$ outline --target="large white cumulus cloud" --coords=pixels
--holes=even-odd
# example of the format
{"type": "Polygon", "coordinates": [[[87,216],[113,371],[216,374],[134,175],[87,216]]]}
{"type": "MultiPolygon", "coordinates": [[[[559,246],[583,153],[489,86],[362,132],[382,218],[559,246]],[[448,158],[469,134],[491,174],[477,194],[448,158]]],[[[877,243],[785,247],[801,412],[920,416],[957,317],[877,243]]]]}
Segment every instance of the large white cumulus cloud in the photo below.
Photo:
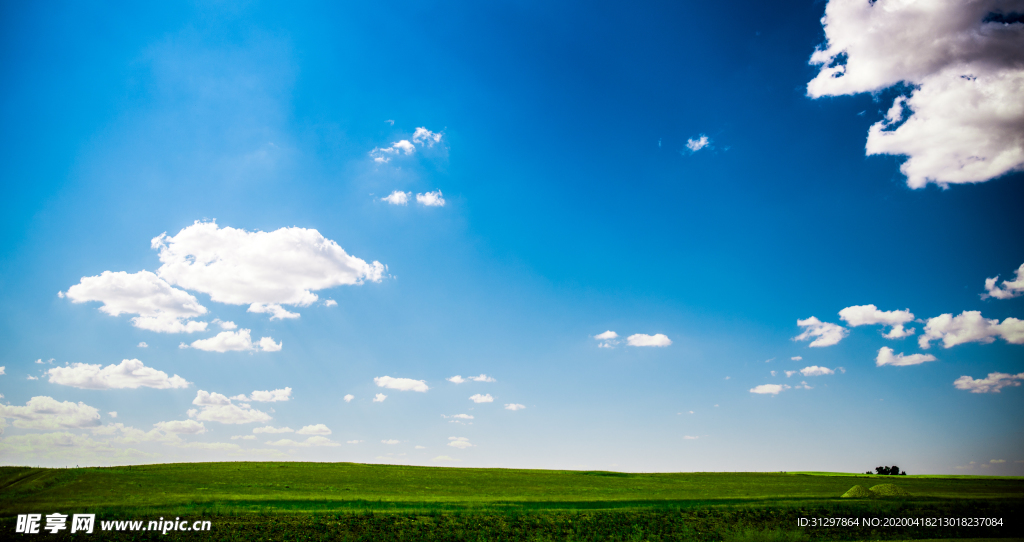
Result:
{"type": "Polygon", "coordinates": [[[172,236],[163,234],[151,240],[153,248],[158,249],[162,265],[156,273],[169,283],[186,289],[210,294],[211,300],[228,304],[249,305],[252,312],[270,313],[274,319],[298,316],[283,309],[281,305],[307,306],[319,299],[314,291],[342,285],[359,284],[367,280],[375,282],[381,281],[385,267],[379,262],[370,263],[349,254],[335,242],[322,236],[317,230],[296,227],[282,228],[271,232],[253,231],[219,226],[214,222],[196,222],[172,236]]]}
{"type": "Polygon", "coordinates": [[[822,20],[827,40],[811,57],[810,63],[822,66],[817,76],[808,83],[807,92],[812,98],[874,92],[903,83],[913,88],[909,95],[897,97],[885,119],[870,127],[866,148],[867,154],[907,155],[901,168],[911,188],[920,188],[931,182],[943,185],[986,181],[1012,171],[1024,170],[1024,101],[1021,97],[1024,79],[1024,23],[1008,23],[1007,14],[1024,12],[1024,0],[830,0],[822,20]]]}
{"type": "Polygon", "coordinates": [[[48,370],[49,382],[84,389],[132,389],[143,387],[162,389],[187,388],[189,384],[185,379],[177,375],[170,377],[164,372],[151,367],[146,367],[139,359],[126,359],[117,365],[112,364],[102,368],[100,364],[75,363],[65,367],[56,367],[48,370]]]}

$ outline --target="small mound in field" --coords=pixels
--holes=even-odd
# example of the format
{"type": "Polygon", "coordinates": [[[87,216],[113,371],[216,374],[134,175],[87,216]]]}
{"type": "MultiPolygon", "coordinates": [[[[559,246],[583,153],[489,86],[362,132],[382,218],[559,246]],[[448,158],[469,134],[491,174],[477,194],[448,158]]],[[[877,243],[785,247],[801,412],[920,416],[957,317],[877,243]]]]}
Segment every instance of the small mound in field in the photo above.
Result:
{"type": "Polygon", "coordinates": [[[840,497],[845,498],[870,498],[876,495],[871,491],[867,489],[860,485],[855,485],[849,490],[840,497]]]}
{"type": "Polygon", "coordinates": [[[870,492],[881,497],[909,497],[910,493],[903,489],[893,484],[880,484],[870,488],[870,492]]]}

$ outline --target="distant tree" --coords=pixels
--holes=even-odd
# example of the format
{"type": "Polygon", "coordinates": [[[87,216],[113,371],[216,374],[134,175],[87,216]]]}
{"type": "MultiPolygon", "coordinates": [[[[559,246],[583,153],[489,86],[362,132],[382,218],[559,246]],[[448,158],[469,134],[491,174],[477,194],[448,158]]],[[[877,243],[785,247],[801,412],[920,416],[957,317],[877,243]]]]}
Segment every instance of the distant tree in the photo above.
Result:
{"type": "Polygon", "coordinates": [[[900,474],[901,475],[906,475],[906,472],[905,471],[901,471],[900,474]]]}
{"type": "Polygon", "coordinates": [[[888,475],[889,473],[889,467],[883,466],[879,466],[875,468],[876,472],[876,474],[881,475],[888,475]]]}
{"type": "MultiPolygon", "coordinates": [[[[905,471],[901,471],[899,467],[895,465],[890,467],[886,466],[880,466],[875,468],[876,474],[881,475],[906,475],[905,471]]],[[[867,474],[871,474],[870,470],[867,474]]]]}
{"type": "Polygon", "coordinates": [[[866,474],[875,474],[870,471],[866,471],[866,474]]]}

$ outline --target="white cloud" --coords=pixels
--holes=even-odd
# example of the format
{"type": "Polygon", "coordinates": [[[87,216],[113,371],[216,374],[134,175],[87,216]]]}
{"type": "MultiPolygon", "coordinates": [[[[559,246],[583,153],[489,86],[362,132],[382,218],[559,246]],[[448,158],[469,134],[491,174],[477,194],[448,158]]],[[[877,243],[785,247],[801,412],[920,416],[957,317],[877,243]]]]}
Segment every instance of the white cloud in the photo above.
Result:
{"type": "Polygon", "coordinates": [[[768,394],[777,395],[782,391],[791,387],[787,385],[769,384],[762,384],[764,385],[759,385],[749,390],[751,393],[758,394],[768,394]]]}
{"type": "Polygon", "coordinates": [[[826,367],[814,366],[809,366],[800,370],[801,374],[806,377],[809,376],[813,376],[832,375],[835,371],[826,367]]]}
{"type": "Polygon", "coordinates": [[[0,375],[5,375],[5,366],[0,366],[0,375]]]}
{"type": "Polygon", "coordinates": [[[413,448],[416,449],[426,449],[426,447],[425,446],[417,445],[413,448]]]}
{"type": "Polygon", "coordinates": [[[382,148],[378,147],[370,151],[369,155],[373,158],[375,162],[382,163],[386,163],[390,161],[392,157],[402,155],[411,155],[415,150],[415,146],[407,140],[399,140],[401,141],[393,142],[391,146],[382,148]]]}
{"type": "Polygon", "coordinates": [[[513,410],[511,411],[521,410],[526,408],[525,405],[513,403],[509,403],[511,404],[505,404],[504,408],[507,410],[513,410]]]}
{"type": "Polygon", "coordinates": [[[611,330],[608,330],[604,332],[596,335],[593,337],[598,340],[611,340],[616,339],[620,336],[617,333],[611,330]]]}
{"type": "Polygon", "coordinates": [[[349,440],[345,442],[348,444],[358,444],[364,442],[363,440],[349,440]]]}
{"type": "Polygon", "coordinates": [[[266,444],[273,446],[296,447],[317,447],[321,446],[332,447],[340,446],[340,443],[334,442],[322,436],[312,436],[301,442],[299,442],[289,439],[284,439],[276,441],[270,441],[266,444]]]}
{"type": "Polygon", "coordinates": [[[958,389],[965,390],[975,393],[1000,393],[1001,389],[1005,387],[1016,387],[1021,385],[1021,381],[1024,380],[1024,373],[1012,374],[993,372],[983,379],[975,379],[969,376],[961,376],[954,382],[954,386],[958,389]]]}
{"type": "Polygon", "coordinates": [[[992,298],[999,299],[1008,299],[1020,296],[1024,291],[1024,264],[1022,264],[1016,271],[1015,280],[1011,281],[1004,280],[1001,285],[996,285],[999,277],[987,278],[985,282],[986,293],[980,295],[982,299],[992,298]]]}
{"type": "Polygon", "coordinates": [[[466,414],[455,414],[457,415],[447,416],[443,415],[441,416],[445,418],[466,419],[474,419],[474,416],[466,414]]]}
{"type": "Polygon", "coordinates": [[[380,282],[385,267],[379,262],[370,263],[348,254],[335,242],[322,236],[317,230],[295,227],[279,229],[271,232],[249,231],[229,227],[219,228],[215,222],[196,222],[172,237],[164,233],[152,240],[152,247],[157,250],[162,265],[156,273],[169,283],[187,289],[209,294],[213,301],[237,305],[249,305],[252,312],[268,312],[278,318],[287,317],[280,305],[308,306],[319,299],[314,291],[345,285],[356,285],[367,281],[380,282]]]}
{"type": "Polygon", "coordinates": [[[812,98],[869,92],[873,93],[901,83],[912,89],[908,96],[897,96],[886,118],[870,127],[866,148],[867,154],[905,155],[909,158],[900,166],[910,188],[922,188],[929,182],[940,184],[981,182],[1024,168],[1024,100],[1020,100],[1020,90],[1024,85],[1024,25],[1003,23],[988,16],[994,13],[1005,15],[1020,5],[997,0],[912,2],[904,0],[830,0],[823,19],[826,41],[810,58],[811,64],[822,66],[817,76],[807,84],[807,93],[812,98]]]}
{"type": "Polygon", "coordinates": [[[468,379],[477,382],[487,382],[489,383],[496,382],[495,378],[487,376],[486,374],[482,374],[478,376],[472,376],[468,379]]]}
{"type": "Polygon", "coordinates": [[[795,356],[791,357],[792,362],[793,361],[802,361],[802,356],[795,356]]]}
{"type": "Polygon", "coordinates": [[[307,425],[297,431],[297,434],[306,435],[329,435],[333,432],[324,424],[307,425]]]}
{"type": "Polygon", "coordinates": [[[295,431],[288,427],[276,428],[272,426],[266,426],[259,428],[253,428],[252,432],[255,434],[261,434],[265,433],[269,434],[286,433],[290,433],[295,431]]]}
{"type": "Polygon", "coordinates": [[[468,381],[469,380],[465,379],[459,375],[455,375],[455,376],[445,379],[453,383],[460,384],[468,381]]]}
{"type": "Polygon", "coordinates": [[[685,440],[696,440],[700,438],[701,437],[697,436],[684,435],[683,438],[685,440]]]}
{"type": "Polygon", "coordinates": [[[448,446],[454,447],[460,449],[464,449],[475,446],[469,442],[468,438],[462,437],[449,437],[448,446]]]}
{"type": "Polygon", "coordinates": [[[926,362],[935,361],[936,359],[933,355],[925,354],[919,354],[905,355],[901,353],[897,355],[893,356],[894,350],[885,346],[879,349],[876,359],[876,366],[880,367],[885,365],[900,366],[908,366],[921,364],[926,362]]]}
{"type": "Polygon", "coordinates": [[[468,399],[476,403],[489,403],[494,401],[493,397],[489,394],[482,395],[480,394],[475,394],[468,399]]]}
{"type": "Polygon", "coordinates": [[[234,322],[230,321],[223,321],[219,319],[215,319],[211,322],[218,325],[222,328],[220,329],[229,330],[235,330],[238,326],[234,322]]]}
{"type": "Polygon", "coordinates": [[[145,342],[140,342],[137,346],[137,347],[142,348],[148,348],[148,344],[145,342]]]}
{"type": "Polygon", "coordinates": [[[424,127],[417,127],[413,136],[413,142],[421,145],[425,144],[429,147],[431,147],[436,143],[440,142],[443,134],[440,132],[432,132],[424,127]]]}
{"type": "Polygon", "coordinates": [[[692,154],[706,147],[710,144],[710,140],[705,134],[701,134],[696,138],[692,138],[687,140],[686,146],[692,154]]]}
{"type": "Polygon", "coordinates": [[[291,312],[285,309],[279,304],[252,303],[248,308],[246,312],[265,314],[271,314],[270,320],[279,319],[295,319],[300,317],[300,313],[291,312]]]}
{"type": "Polygon", "coordinates": [[[355,398],[354,395],[348,394],[346,394],[343,398],[344,401],[346,402],[350,402],[355,398]]]}
{"type": "Polygon", "coordinates": [[[192,403],[202,408],[198,411],[194,409],[188,411],[189,417],[202,421],[212,421],[227,424],[240,424],[264,422],[268,421],[272,418],[266,413],[256,409],[245,403],[238,405],[234,404],[228,397],[218,393],[210,393],[200,389],[192,403]]]}
{"type": "Polygon", "coordinates": [[[375,377],[374,381],[377,386],[392,389],[403,391],[407,391],[426,392],[429,388],[424,381],[405,378],[395,378],[388,376],[375,377]]]}
{"type": "Polygon", "coordinates": [[[428,192],[424,194],[417,194],[416,197],[417,202],[425,206],[434,206],[443,207],[446,203],[442,196],[440,189],[432,192],[428,192]]]}
{"type": "Polygon", "coordinates": [[[324,306],[327,307],[331,307],[336,306],[339,304],[333,299],[328,299],[324,301],[324,306]]]}
{"type": "Polygon", "coordinates": [[[203,423],[192,420],[180,420],[176,421],[157,422],[153,425],[157,430],[168,433],[181,434],[201,434],[207,432],[203,423]]]}
{"type": "Polygon", "coordinates": [[[398,444],[402,441],[394,439],[389,439],[387,440],[381,440],[381,443],[389,445],[393,445],[398,444]]]}
{"type": "Polygon", "coordinates": [[[954,318],[951,314],[944,314],[927,320],[923,335],[918,340],[920,347],[925,349],[930,348],[930,341],[941,339],[945,348],[950,348],[963,343],[977,342],[985,344],[993,342],[997,336],[1013,344],[1024,344],[1024,320],[1019,320],[1015,318],[1007,318],[1001,323],[996,319],[984,319],[979,311],[964,311],[954,318]]]}
{"type": "Polygon", "coordinates": [[[385,197],[381,198],[381,200],[393,205],[407,205],[409,199],[412,194],[411,192],[404,192],[396,190],[389,195],[385,197]]]}
{"type": "Polygon", "coordinates": [[[1002,464],[1006,462],[1005,460],[1001,459],[994,459],[990,460],[991,465],[992,464],[1002,464]]]}
{"type": "Polygon", "coordinates": [[[233,440],[239,440],[237,439],[246,440],[255,440],[257,436],[253,435],[236,435],[229,437],[233,440]]]}
{"type": "Polygon", "coordinates": [[[39,378],[32,375],[28,375],[26,379],[31,381],[34,380],[38,380],[39,378]]]}
{"type": "Polygon", "coordinates": [[[250,401],[265,402],[281,402],[290,400],[292,391],[291,387],[286,387],[281,389],[257,391],[253,391],[250,397],[250,401]]]}
{"type": "Polygon", "coordinates": [[[812,315],[810,318],[803,320],[797,320],[797,325],[801,327],[805,328],[804,332],[792,339],[798,341],[808,340],[813,337],[818,337],[810,343],[809,347],[825,347],[834,345],[841,341],[848,333],[848,330],[838,325],[821,321],[812,315]]]}
{"type": "MultiPolygon", "coordinates": [[[[235,331],[223,331],[211,338],[196,340],[190,346],[196,349],[222,353],[232,351],[257,351],[257,344],[260,349],[269,352],[281,351],[282,343],[275,343],[271,337],[263,337],[256,345],[252,342],[250,329],[242,329],[235,331]]],[[[189,346],[178,346],[183,349],[189,346]]]]}
{"type": "Polygon", "coordinates": [[[839,317],[853,327],[864,325],[878,325],[891,326],[889,333],[885,334],[885,338],[894,339],[903,338],[914,334],[915,329],[904,329],[903,325],[913,321],[914,315],[908,310],[880,311],[874,304],[847,307],[839,312],[839,317]]]}
{"type": "Polygon", "coordinates": [[[111,411],[107,413],[111,418],[115,418],[115,420],[118,416],[118,413],[115,411],[111,411]]]}
{"type": "Polygon", "coordinates": [[[655,335],[639,334],[635,334],[627,337],[627,344],[631,346],[640,347],[665,347],[671,345],[672,341],[665,335],[660,333],[655,335]]]}
{"type": "Polygon", "coordinates": [[[187,291],[174,288],[156,274],[144,270],[137,273],[103,271],[100,276],[82,277],[79,283],[69,288],[66,295],[74,303],[97,301],[103,303],[99,310],[114,317],[123,314],[136,314],[131,323],[136,327],[157,332],[173,333],[205,331],[208,323],[195,321],[189,319],[209,312],[187,291]]]}
{"type": "Polygon", "coordinates": [[[450,457],[446,455],[441,455],[432,459],[432,461],[441,462],[457,462],[462,461],[459,459],[455,459],[450,457]]]}
{"type": "Polygon", "coordinates": [[[146,366],[138,359],[126,359],[117,365],[109,365],[102,369],[100,364],[73,363],[69,366],[52,368],[47,371],[50,383],[85,389],[118,389],[146,387],[160,389],[186,388],[190,385],[186,380],[177,375],[170,377],[162,371],[146,366]]]}
{"type": "Polygon", "coordinates": [[[384,402],[386,399],[387,397],[388,396],[382,393],[377,393],[372,401],[373,402],[384,402]]]}
{"type": "Polygon", "coordinates": [[[276,342],[270,337],[262,337],[259,342],[260,349],[266,352],[276,352],[281,350],[283,346],[283,342],[276,342]]]}
{"type": "Polygon", "coordinates": [[[76,403],[67,401],[59,402],[49,396],[34,396],[23,406],[0,405],[0,418],[13,418],[13,427],[28,429],[67,429],[93,427],[99,425],[100,414],[96,408],[89,406],[82,402],[76,403]]]}

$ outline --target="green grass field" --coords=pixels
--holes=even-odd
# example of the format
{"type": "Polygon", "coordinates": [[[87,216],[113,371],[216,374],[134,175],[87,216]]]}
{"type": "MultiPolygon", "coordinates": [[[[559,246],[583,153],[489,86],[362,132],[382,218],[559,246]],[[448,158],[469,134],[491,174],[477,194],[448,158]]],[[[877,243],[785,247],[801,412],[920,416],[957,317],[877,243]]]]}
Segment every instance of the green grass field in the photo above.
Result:
{"type": "MultiPolygon", "coordinates": [[[[778,541],[1020,537],[1023,531],[1017,518],[1024,516],[1024,478],[952,476],[884,476],[829,473],[632,473],[498,469],[468,469],[337,463],[248,463],[238,462],[71,469],[0,468],[0,532],[15,533],[14,516],[27,513],[96,513],[99,519],[155,520],[159,517],[204,518],[213,522],[211,533],[104,533],[105,538],[130,540],[169,536],[194,540],[693,540],[778,541]],[[800,518],[1003,517],[1003,526],[992,527],[801,528],[796,521],[800,518]],[[855,484],[866,486],[894,482],[911,496],[897,499],[840,499],[855,484]]],[[[64,533],[47,539],[78,539],[89,535],[64,533]]]]}

